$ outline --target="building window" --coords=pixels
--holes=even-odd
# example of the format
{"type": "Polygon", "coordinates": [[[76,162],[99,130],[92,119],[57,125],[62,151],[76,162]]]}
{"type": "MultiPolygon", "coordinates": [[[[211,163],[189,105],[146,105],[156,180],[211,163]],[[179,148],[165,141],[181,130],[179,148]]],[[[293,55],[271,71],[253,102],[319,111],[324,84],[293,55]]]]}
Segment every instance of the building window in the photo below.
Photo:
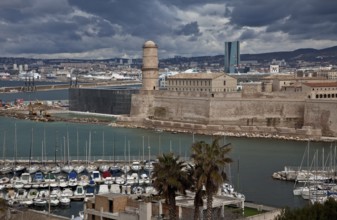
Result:
{"type": "Polygon", "coordinates": [[[224,81],[224,86],[226,86],[226,81],[224,81]]]}

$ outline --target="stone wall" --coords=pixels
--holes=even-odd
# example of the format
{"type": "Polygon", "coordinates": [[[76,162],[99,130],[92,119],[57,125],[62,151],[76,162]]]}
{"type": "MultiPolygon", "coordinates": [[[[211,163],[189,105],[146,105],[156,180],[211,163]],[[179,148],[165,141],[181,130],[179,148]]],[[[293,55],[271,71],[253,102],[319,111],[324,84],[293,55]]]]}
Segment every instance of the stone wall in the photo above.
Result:
{"type": "Polygon", "coordinates": [[[240,133],[245,132],[259,134],[273,134],[290,135],[302,137],[337,136],[337,114],[334,114],[337,108],[337,101],[332,101],[312,100],[304,99],[299,96],[294,99],[278,98],[280,94],[268,97],[267,95],[261,94],[257,97],[238,96],[234,93],[225,95],[215,95],[203,93],[197,94],[193,93],[159,91],[155,93],[133,95],[132,100],[131,117],[149,119],[144,121],[147,126],[168,128],[174,130],[174,128],[182,130],[205,130],[215,132],[219,131],[236,132],[240,133]]]}
{"type": "Polygon", "coordinates": [[[336,112],[337,108],[337,101],[327,100],[319,100],[313,99],[315,100],[307,100],[305,103],[304,122],[304,126],[309,126],[315,129],[321,129],[322,131],[322,135],[325,136],[337,136],[337,116],[336,112]]]}

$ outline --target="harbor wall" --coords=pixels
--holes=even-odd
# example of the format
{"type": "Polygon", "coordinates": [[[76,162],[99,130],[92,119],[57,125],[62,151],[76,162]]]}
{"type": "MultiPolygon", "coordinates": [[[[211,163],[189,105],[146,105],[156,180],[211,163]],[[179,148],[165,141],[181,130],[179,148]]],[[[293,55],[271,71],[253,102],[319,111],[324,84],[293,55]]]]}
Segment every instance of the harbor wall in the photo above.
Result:
{"type": "Polygon", "coordinates": [[[277,98],[279,97],[268,98],[264,97],[260,98],[255,97],[251,98],[238,96],[236,93],[225,96],[200,94],[194,95],[159,91],[155,93],[141,93],[133,96],[130,116],[135,119],[140,118],[146,119],[143,122],[146,127],[159,127],[171,129],[177,128],[183,130],[205,130],[215,132],[242,132],[262,134],[277,134],[295,136],[307,138],[308,137],[337,136],[337,115],[332,114],[337,105],[335,101],[308,100],[301,98],[277,98]]]}
{"type": "Polygon", "coordinates": [[[337,116],[336,112],[337,108],[337,102],[332,100],[326,100],[310,99],[305,102],[304,122],[304,126],[309,126],[315,129],[321,129],[324,136],[329,136],[336,137],[337,135],[337,116]]]}

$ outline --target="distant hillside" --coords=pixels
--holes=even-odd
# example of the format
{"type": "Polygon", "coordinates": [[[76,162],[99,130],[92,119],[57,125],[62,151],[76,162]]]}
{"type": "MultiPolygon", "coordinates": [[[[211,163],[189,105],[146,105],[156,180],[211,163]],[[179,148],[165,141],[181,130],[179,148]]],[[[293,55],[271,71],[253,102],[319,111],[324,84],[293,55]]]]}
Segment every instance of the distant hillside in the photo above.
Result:
{"type": "Polygon", "coordinates": [[[269,61],[273,59],[281,60],[283,59],[288,62],[291,61],[301,60],[310,62],[314,62],[320,60],[337,62],[337,46],[332,47],[318,50],[310,48],[294,50],[295,51],[279,52],[275,52],[256,54],[242,54],[241,56],[241,60],[256,60],[260,62],[265,62],[269,61]]]}

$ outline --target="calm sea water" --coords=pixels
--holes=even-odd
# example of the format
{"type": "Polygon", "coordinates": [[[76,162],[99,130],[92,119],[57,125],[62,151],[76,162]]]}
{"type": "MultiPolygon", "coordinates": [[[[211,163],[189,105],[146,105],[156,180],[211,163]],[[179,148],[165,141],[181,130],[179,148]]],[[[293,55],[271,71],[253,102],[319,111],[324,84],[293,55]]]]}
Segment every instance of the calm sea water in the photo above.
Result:
{"type": "MultiPolygon", "coordinates": [[[[189,158],[192,141],[202,140],[210,142],[213,138],[209,136],[186,134],[174,134],[165,132],[159,133],[151,130],[124,128],[115,128],[107,126],[58,122],[52,122],[46,123],[0,117],[0,158],[2,154],[4,134],[6,130],[6,158],[14,158],[14,135],[16,126],[18,158],[28,158],[31,145],[34,159],[41,159],[43,142],[46,144],[46,154],[49,159],[53,159],[56,151],[57,159],[62,159],[69,139],[69,152],[71,159],[85,158],[89,143],[89,135],[91,134],[91,150],[92,159],[136,159],[148,159],[150,153],[152,159],[160,153],[172,151],[184,158],[189,158]]],[[[228,173],[235,188],[246,196],[246,200],[265,205],[279,207],[298,207],[307,203],[301,197],[294,197],[292,193],[293,183],[273,180],[271,176],[273,172],[283,170],[285,165],[292,166],[299,166],[307,144],[303,142],[269,139],[224,137],[222,141],[232,145],[230,156],[233,160],[228,173]]],[[[321,152],[324,147],[326,155],[330,148],[330,143],[316,142],[310,144],[313,153],[316,149],[321,152]]],[[[62,210],[62,215],[70,216],[79,214],[75,207],[68,210],[62,210]]]]}

